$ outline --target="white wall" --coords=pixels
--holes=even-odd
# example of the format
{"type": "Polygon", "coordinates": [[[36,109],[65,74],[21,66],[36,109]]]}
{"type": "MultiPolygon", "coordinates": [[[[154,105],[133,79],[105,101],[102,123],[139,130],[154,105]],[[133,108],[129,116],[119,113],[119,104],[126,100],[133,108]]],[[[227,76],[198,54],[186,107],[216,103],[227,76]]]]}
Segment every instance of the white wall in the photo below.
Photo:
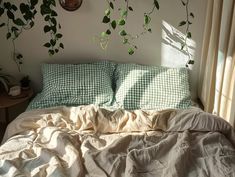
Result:
{"type": "MultiPolygon", "coordinates": [[[[107,51],[105,52],[100,48],[98,43],[94,41],[93,37],[107,28],[101,23],[104,11],[106,7],[105,0],[84,0],[80,9],[74,12],[68,12],[64,10],[58,5],[58,18],[62,26],[63,40],[66,49],[53,57],[49,57],[46,48],[42,46],[48,39],[42,31],[44,22],[39,14],[36,19],[36,26],[31,30],[24,33],[16,42],[17,48],[24,56],[24,63],[21,74],[18,73],[16,66],[11,58],[12,47],[10,42],[5,39],[6,30],[0,28],[0,66],[9,73],[19,76],[23,74],[29,75],[32,81],[34,87],[38,92],[41,88],[40,63],[44,62],[55,63],[76,63],[87,62],[95,60],[111,60],[121,62],[130,62],[151,65],[185,66],[185,55],[177,49],[173,41],[178,39],[171,35],[172,29],[177,32],[177,29],[182,32],[186,29],[178,27],[178,23],[185,18],[185,11],[179,0],[160,0],[160,10],[153,15],[152,24],[153,33],[143,37],[136,43],[139,48],[133,56],[129,56],[127,52],[127,48],[121,44],[121,40],[115,34],[112,38],[107,51]],[[167,37],[162,24],[169,24],[172,28],[169,29],[167,37]],[[168,39],[163,39],[163,36],[168,39]],[[169,39],[170,35],[172,39],[169,39]],[[172,41],[172,44],[168,43],[172,41]]],[[[193,97],[196,97],[197,85],[197,74],[199,67],[205,15],[207,1],[203,0],[190,0],[190,10],[194,12],[195,16],[191,29],[195,46],[193,50],[196,62],[192,71],[192,79],[191,77],[193,97]]],[[[129,20],[129,26],[128,30],[132,30],[135,33],[141,32],[140,28],[142,24],[144,9],[151,9],[153,0],[135,0],[130,2],[134,8],[134,15],[130,15],[129,20]]]]}

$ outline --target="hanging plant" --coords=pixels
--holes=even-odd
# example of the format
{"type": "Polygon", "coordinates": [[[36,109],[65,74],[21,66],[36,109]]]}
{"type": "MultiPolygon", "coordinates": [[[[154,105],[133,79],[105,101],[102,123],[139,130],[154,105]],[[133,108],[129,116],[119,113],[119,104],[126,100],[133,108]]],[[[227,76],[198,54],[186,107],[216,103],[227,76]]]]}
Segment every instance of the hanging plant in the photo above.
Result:
{"type": "MultiPolygon", "coordinates": [[[[151,24],[152,20],[152,16],[155,10],[159,10],[160,8],[159,2],[157,0],[153,0],[152,6],[152,10],[149,12],[145,12],[143,15],[144,18],[142,28],[143,26],[143,31],[137,35],[133,35],[126,30],[127,22],[127,20],[129,13],[134,11],[133,6],[130,5],[129,0],[124,0],[124,6],[119,8],[118,9],[120,16],[118,19],[113,19],[113,14],[116,9],[115,2],[115,0],[106,0],[107,4],[107,8],[104,13],[104,16],[102,22],[103,23],[107,25],[107,29],[101,33],[101,34],[98,38],[100,44],[102,49],[106,49],[108,45],[111,36],[113,32],[117,29],[118,29],[118,33],[121,38],[123,44],[128,46],[128,51],[129,55],[133,55],[138,48],[134,43],[134,41],[138,39],[142,36],[148,33],[152,33],[151,24]]],[[[191,64],[195,64],[189,51],[188,41],[192,36],[192,34],[189,29],[192,24],[192,20],[191,22],[189,17],[194,18],[194,14],[191,12],[189,12],[189,0],[181,0],[182,5],[185,7],[186,15],[186,19],[180,22],[179,26],[186,26],[185,34],[185,38],[181,44],[181,50],[186,52],[188,56],[188,60],[186,66],[187,67],[191,64]]],[[[120,2],[117,3],[120,4],[120,2]]]]}
{"type": "Polygon", "coordinates": [[[194,18],[194,14],[193,13],[189,11],[189,1],[191,0],[181,0],[182,4],[185,8],[186,15],[186,19],[180,22],[179,24],[180,28],[181,26],[185,26],[185,36],[183,42],[181,44],[181,50],[184,50],[188,56],[188,60],[186,66],[187,67],[189,66],[187,65],[192,65],[194,64],[194,60],[193,60],[192,56],[189,51],[188,40],[192,38],[192,33],[190,31],[190,25],[192,25],[192,19],[194,18]]]}
{"type": "Polygon", "coordinates": [[[131,33],[127,32],[126,28],[127,20],[129,13],[134,11],[133,7],[134,6],[130,5],[129,0],[124,0],[124,7],[122,7],[118,8],[119,13],[120,15],[118,19],[112,19],[112,15],[116,9],[115,4],[115,0],[106,0],[107,4],[107,8],[104,13],[105,14],[102,21],[105,24],[107,24],[107,28],[106,31],[102,32],[100,36],[98,37],[100,45],[101,45],[102,49],[106,49],[108,45],[112,32],[113,31],[118,30],[118,33],[122,40],[123,44],[128,46],[128,54],[133,55],[135,51],[135,50],[139,48],[134,44],[134,41],[139,38],[145,34],[152,31],[150,27],[151,17],[156,8],[158,11],[160,7],[157,0],[153,0],[153,7],[151,11],[149,12],[144,13],[144,17],[143,32],[140,33],[136,35],[132,35],[131,33]]]}
{"type": "Polygon", "coordinates": [[[9,2],[5,2],[0,5],[0,17],[4,15],[5,13],[7,21],[5,22],[0,23],[0,27],[6,27],[7,29],[6,39],[11,40],[13,47],[13,58],[15,62],[17,65],[19,72],[20,70],[20,65],[22,64],[22,60],[23,56],[22,54],[16,52],[16,48],[15,41],[21,34],[24,30],[28,30],[32,28],[34,25],[34,18],[37,12],[35,8],[36,3],[38,2],[35,0],[30,0],[32,1],[28,1],[25,3],[21,3],[19,7],[19,8],[15,5],[9,2]],[[21,14],[21,17],[16,17],[16,13],[17,15],[19,10],[21,14]]]}
{"type": "MultiPolygon", "coordinates": [[[[143,13],[143,23],[142,27],[143,29],[141,33],[134,35],[127,31],[127,21],[129,13],[134,13],[133,5],[130,4],[130,0],[123,0],[124,6],[116,9],[116,3],[120,4],[121,3],[114,0],[106,0],[107,5],[107,9],[105,10],[102,22],[107,25],[106,29],[98,38],[100,44],[103,49],[107,48],[111,36],[114,31],[118,31],[118,33],[124,45],[128,46],[128,54],[133,55],[138,48],[135,44],[135,41],[145,34],[152,32],[151,25],[152,20],[152,16],[155,11],[160,9],[160,6],[158,0],[152,0],[152,9],[148,12],[143,13]],[[114,18],[113,14],[117,9],[120,14],[118,18],[114,18]]],[[[28,0],[21,3],[18,7],[10,1],[0,1],[0,17],[5,15],[7,20],[4,22],[0,22],[0,27],[6,27],[7,31],[6,38],[12,42],[13,46],[13,58],[17,65],[20,72],[20,66],[23,62],[23,55],[16,50],[15,40],[25,31],[30,29],[34,27],[35,21],[35,15],[38,13],[36,9],[39,4],[39,0],[28,0]]],[[[47,48],[49,55],[51,56],[57,53],[62,49],[64,49],[64,44],[60,42],[63,35],[58,31],[61,29],[61,25],[57,21],[56,0],[42,0],[40,6],[40,13],[46,23],[43,28],[44,33],[49,36],[49,41],[42,45],[47,48]]],[[[181,2],[185,8],[186,14],[186,19],[180,22],[179,26],[186,26],[185,37],[181,45],[181,50],[185,50],[188,55],[188,61],[186,67],[190,64],[194,64],[187,42],[192,36],[192,34],[189,29],[192,23],[191,19],[194,18],[194,14],[188,10],[189,0],[181,0],[181,2]]]]}
{"type": "MultiPolygon", "coordinates": [[[[35,21],[35,15],[38,13],[36,9],[38,4],[39,4],[38,0],[27,0],[26,2],[20,3],[18,7],[11,2],[6,1],[6,2],[2,1],[0,4],[0,17],[3,17],[5,14],[6,20],[5,22],[0,22],[0,27],[7,27],[7,32],[6,36],[7,40],[11,40],[13,47],[13,58],[20,72],[20,66],[23,62],[23,55],[16,50],[15,40],[21,35],[24,31],[29,30],[34,27],[35,21]]],[[[56,19],[57,15],[56,11],[54,9],[56,6],[56,0],[43,0],[40,9],[41,14],[44,18],[45,22],[47,23],[44,27],[44,33],[49,33],[50,41],[43,45],[48,49],[48,53],[51,55],[58,53],[60,48],[64,48],[64,44],[58,41],[62,38],[62,34],[57,32],[57,28],[61,28],[56,19]]]]}
{"type": "Polygon", "coordinates": [[[44,18],[45,22],[47,22],[47,23],[44,27],[44,33],[49,34],[51,40],[44,44],[45,47],[48,48],[49,55],[54,55],[54,54],[59,52],[60,48],[63,49],[64,49],[64,44],[58,41],[64,36],[62,34],[58,32],[57,27],[60,29],[61,29],[61,25],[57,22],[56,18],[58,15],[54,8],[56,7],[56,3],[55,0],[43,0],[43,2],[40,7],[41,13],[41,14],[44,18]]]}

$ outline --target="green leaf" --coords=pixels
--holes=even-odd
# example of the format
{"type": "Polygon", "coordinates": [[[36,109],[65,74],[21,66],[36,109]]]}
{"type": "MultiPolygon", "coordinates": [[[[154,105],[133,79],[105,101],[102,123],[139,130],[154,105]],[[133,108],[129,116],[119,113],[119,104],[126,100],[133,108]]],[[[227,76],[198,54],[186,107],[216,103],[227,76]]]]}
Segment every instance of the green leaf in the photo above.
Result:
{"type": "Polygon", "coordinates": [[[127,8],[131,11],[133,11],[133,8],[130,6],[127,8]]]}
{"type": "Polygon", "coordinates": [[[54,50],[49,50],[48,53],[49,51],[49,55],[54,55],[55,51],[54,53],[54,50]]]}
{"type": "Polygon", "coordinates": [[[33,17],[37,14],[37,10],[35,9],[33,12],[33,17]]]}
{"type": "Polygon", "coordinates": [[[126,36],[127,34],[125,30],[123,30],[119,32],[119,35],[122,36],[126,36]]]}
{"type": "Polygon", "coordinates": [[[193,13],[191,11],[190,15],[193,19],[195,17],[193,13]]]}
{"type": "Polygon", "coordinates": [[[128,11],[126,10],[121,10],[121,17],[125,18],[127,15],[128,11]]]}
{"type": "Polygon", "coordinates": [[[145,25],[148,25],[150,23],[151,19],[149,15],[145,14],[144,17],[145,25]]]}
{"type": "Polygon", "coordinates": [[[112,32],[108,29],[106,32],[107,35],[110,35],[111,33],[112,32]]]}
{"type": "Polygon", "coordinates": [[[38,4],[38,0],[30,0],[30,3],[32,7],[33,7],[38,4]]]}
{"type": "Polygon", "coordinates": [[[188,32],[187,34],[187,38],[192,38],[192,36],[191,32],[188,32]]]}
{"type": "Polygon", "coordinates": [[[185,46],[185,43],[181,43],[181,50],[183,50],[185,46]]]}
{"type": "Polygon", "coordinates": [[[114,9],[114,6],[112,2],[109,3],[110,8],[114,9]]]}
{"type": "Polygon", "coordinates": [[[20,10],[22,14],[24,14],[28,12],[29,12],[29,6],[27,4],[23,3],[21,3],[20,6],[20,10]]]}
{"type": "Polygon", "coordinates": [[[190,60],[189,59],[188,64],[192,64],[193,65],[194,64],[194,60],[190,60]]]}
{"type": "Polygon", "coordinates": [[[55,52],[58,53],[60,51],[57,49],[55,49],[55,52]]]}
{"type": "Polygon", "coordinates": [[[128,43],[128,39],[124,38],[123,43],[123,44],[127,44],[128,43]]]}
{"type": "Polygon", "coordinates": [[[115,30],[117,25],[115,20],[114,19],[111,23],[112,28],[115,30]]]}
{"type": "Polygon", "coordinates": [[[54,26],[58,25],[57,24],[57,22],[55,18],[54,17],[50,19],[54,26]]]}
{"type": "Polygon", "coordinates": [[[104,16],[103,21],[101,22],[105,23],[109,23],[110,22],[110,18],[108,16],[104,16]]]}
{"type": "Polygon", "coordinates": [[[51,16],[58,16],[57,12],[53,10],[51,12],[51,16]]]}
{"type": "Polygon", "coordinates": [[[64,48],[64,47],[63,43],[60,43],[59,45],[63,50],[64,48]]]}
{"type": "Polygon", "coordinates": [[[45,47],[50,48],[51,46],[52,45],[48,42],[44,44],[45,47]]]}
{"type": "Polygon", "coordinates": [[[128,51],[129,55],[133,55],[134,53],[134,49],[133,48],[129,48],[128,51]]]}
{"type": "Polygon", "coordinates": [[[14,5],[11,6],[12,10],[17,11],[18,8],[14,5]]]}
{"type": "Polygon", "coordinates": [[[186,24],[186,21],[181,21],[179,24],[179,26],[182,26],[186,24]]]}
{"type": "Polygon", "coordinates": [[[12,32],[17,31],[18,31],[20,30],[16,27],[14,25],[11,29],[12,32]]]}
{"type": "Polygon", "coordinates": [[[40,6],[41,10],[41,15],[51,14],[49,13],[51,13],[51,9],[43,4],[40,6]]]}
{"type": "Polygon", "coordinates": [[[23,55],[21,54],[17,54],[16,58],[18,59],[22,59],[23,57],[23,55]]]}
{"type": "Polygon", "coordinates": [[[51,26],[51,31],[52,29],[53,33],[57,33],[57,29],[56,26],[51,26]]]}
{"type": "Polygon", "coordinates": [[[50,31],[51,29],[51,27],[47,25],[45,26],[44,27],[44,32],[46,33],[50,31]]]}
{"type": "Polygon", "coordinates": [[[34,25],[34,22],[32,20],[30,23],[30,24],[31,29],[34,25]]]}
{"type": "Polygon", "coordinates": [[[56,3],[55,0],[51,0],[51,4],[55,7],[56,7],[56,3]]]}
{"type": "Polygon", "coordinates": [[[158,1],[156,0],[154,0],[154,4],[157,9],[159,10],[160,7],[158,1]]]}
{"type": "Polygon", "coordinates": [[[56,40],[51,39],[50,42],[51,45],[54,46],[55,46],[56,42],[56,40]]]}
{"type": "Polygon", "coordinates": [[[102,38],[106,37],[107,33],[106,35],[106,32],[102,32],[101,35],[102,38]]]}
{"type": "Polygon", "coordinates": [[[14,18],[15,18],[13,13],[9,10],[8,9],[7,14],[8,18],[14,20],[14,18]]]}
{"type": "Polygon", "coordinates": [[[23,16],[26,21],[31,20],[32,19],[34,15],[29,11],[30,12],[25,13],[25,15],[23,16]]]}
{"type": "Polygon", "coordinates": [[[11,3],[9,2],[5,2],[4,5],[5,8],[9,10],[11,7],[11,3]]]}
{"type": "Polygon", "coordinates": [[[6,24],[5,23],[1,23],[0,26],[1,27],[5,26],[6,24]]]}
{"type": "Polygon", "coordinates": [[[26,24],[19,18],[15,19],[17,20],[13,20],[14,23],[19,26],[24,26],[26,24]]]}
{"type": "Polygon", "coordinates": [[[45,21],[49,21],[50,17],[49,15],[46,15],[44,19],[45,21]]]}
{"type": "Polygon", "coordinates": [[[125,19],[121,19],[118,21],[118,25],[122,26],[125,25],[126,21],[125,23],[125,19]]]}
{"type": "Polygon", "coordinates": [[[110,15],[110,9],[108,9],[105,11],[105,15],[108,16],[110,15]]]}
{"type": "Polygon", "coordinates": [[[57,39],[62,38],[63,35],[59,33],[57,35],[56,33],[56,38],[59,38],[57,39]]]}
{"type": "Polygon", "coordinates": [[[4,12],[4,9],[0,7],[0,15],[1,17],[4,12]]]}
{"type": "Polygon", "coordinates": [[[20,34],[16,31],[13,32],[15,36],[14,38],[17,38],[19,35],[20,34]]]}
{"type": "Polygon", "coordinates": [[[6,37],[8,40],[11,36],[11,33],[8,32],[6,35],[6,37]]]}

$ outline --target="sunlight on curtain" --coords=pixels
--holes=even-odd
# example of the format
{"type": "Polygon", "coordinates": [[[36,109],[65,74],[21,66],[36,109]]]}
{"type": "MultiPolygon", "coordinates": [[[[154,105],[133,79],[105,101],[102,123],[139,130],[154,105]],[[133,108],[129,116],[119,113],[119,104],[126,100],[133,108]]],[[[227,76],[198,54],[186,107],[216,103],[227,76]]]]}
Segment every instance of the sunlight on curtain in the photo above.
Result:
{"type": "Polygon", "coordinates": [[[228,121],[233,125],[235,125],[235,106],[235,54],[235,0],[217,1],[219,0],[208,0],[207,15],[204,37],[202,53],[202,57],[201,68],[199,78],[200,82],[199,89],[199,95],[204,105],[206,111],[211,112],[222,117],[228,121]]]}

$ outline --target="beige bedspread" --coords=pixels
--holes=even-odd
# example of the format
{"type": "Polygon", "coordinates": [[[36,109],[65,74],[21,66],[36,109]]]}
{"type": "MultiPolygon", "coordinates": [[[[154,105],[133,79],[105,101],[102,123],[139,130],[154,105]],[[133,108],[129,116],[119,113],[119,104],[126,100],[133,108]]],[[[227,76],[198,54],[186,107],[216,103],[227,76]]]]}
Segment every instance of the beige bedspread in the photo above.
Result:
{"type": "Polygon", "coordinates": [[[176,110],[166,110],[161,112],[151,111],[131,111],[118,110],[113,112],[90,105],[89,106],[71,107],[72,108],[62,107],[31,111],[22,114],[8,126],[0,151],[0,176],[44,176],[67,177],[71,176],[76,177],[84,176],[101,177],[111,176],[120,177],[147,177],[151,176],[168,177],[182,177],[186,176],[195,177],[235,177],[235,136],[234,131],[230,125],[223,120],[199,110],[200,109],[176,110]]]}

